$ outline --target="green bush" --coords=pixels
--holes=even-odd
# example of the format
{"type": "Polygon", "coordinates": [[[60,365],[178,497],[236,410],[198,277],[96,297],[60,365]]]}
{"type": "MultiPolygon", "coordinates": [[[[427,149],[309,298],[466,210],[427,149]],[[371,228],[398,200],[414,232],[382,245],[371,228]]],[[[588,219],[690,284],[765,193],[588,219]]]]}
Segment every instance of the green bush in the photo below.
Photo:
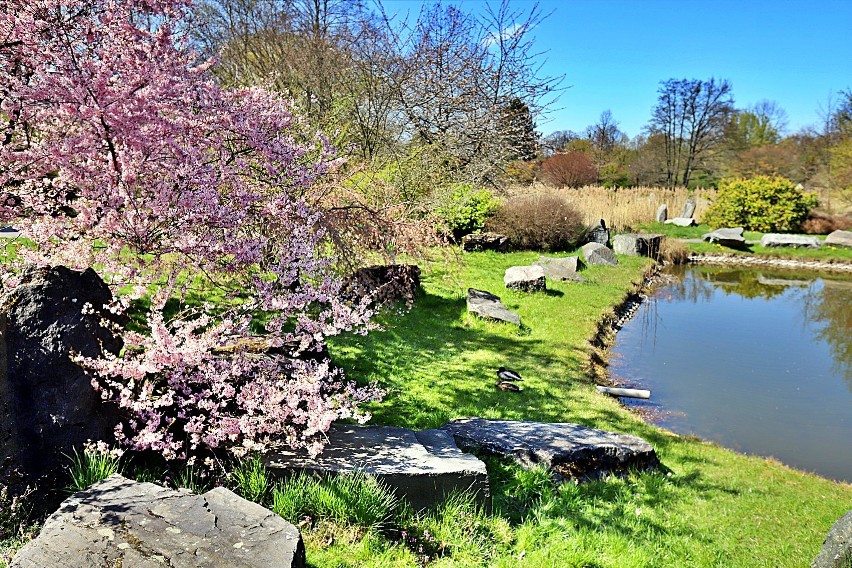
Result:
{"type": "Polygon", "coordinates": [[[704,222],[714,227],[732,227],[741,226],[748,230],[763,232],[793,232],[799,230],[803,222],[807,219],[809,211],[818,205],[816,196],[800,191],[790,180],[780,177],[758,176],[748,179],[740,179],[724,180],[720,182],[716,200],[704,216],[704,222]]]}
{"type": "Polygon", "coordinates": [[[467,234],[481,230],[490,216],[496,211],[500,203],[487,189],[479,189],[467,184],[454,184],[446,195],[439,197],[440,203],[436,209],[436,213],[445,226],[452,234],[454,239],[458,239],[467,234]]]}
{"type": "Polygon", "coordinates": [[[513,248],[521,250],[569,250],[575,247],[585,232],[585,228],[580,213],[563,198],[556,195],[540,194],[512,198],[503,203],[485,225],[488,230],[505,235],[513,248]]]}

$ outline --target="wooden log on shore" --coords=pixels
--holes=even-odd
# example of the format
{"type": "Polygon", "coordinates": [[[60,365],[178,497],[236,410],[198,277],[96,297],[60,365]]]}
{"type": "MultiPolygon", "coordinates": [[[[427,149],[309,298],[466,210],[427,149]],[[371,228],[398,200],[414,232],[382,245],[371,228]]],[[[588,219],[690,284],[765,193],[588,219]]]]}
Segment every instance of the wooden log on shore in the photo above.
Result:
{"type": "Polygon", "coordinates": [[[651,394],[649,390],[638,389],[618,388],[600,386],[596,386],[597,390],[603,393],[620,397],[624,397],[645,399],[649,399],[651,394]]]}

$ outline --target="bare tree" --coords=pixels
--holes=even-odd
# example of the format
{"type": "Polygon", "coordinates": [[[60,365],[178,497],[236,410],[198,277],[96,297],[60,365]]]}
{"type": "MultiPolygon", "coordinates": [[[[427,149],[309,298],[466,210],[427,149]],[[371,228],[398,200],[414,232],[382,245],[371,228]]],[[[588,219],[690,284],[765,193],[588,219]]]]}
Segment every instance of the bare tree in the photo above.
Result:
{"type": "Polygon", "coordinates": [[[724,138],[725,127],[734,108],[729,81],[712,79],[706,81],[669,79],[661,84],[657,105],[654,109],[649,132],[664,135],[666,163],[666,184],[672,187],[678,183],[687,186],[696,166],[716,148],[724,138]]]}

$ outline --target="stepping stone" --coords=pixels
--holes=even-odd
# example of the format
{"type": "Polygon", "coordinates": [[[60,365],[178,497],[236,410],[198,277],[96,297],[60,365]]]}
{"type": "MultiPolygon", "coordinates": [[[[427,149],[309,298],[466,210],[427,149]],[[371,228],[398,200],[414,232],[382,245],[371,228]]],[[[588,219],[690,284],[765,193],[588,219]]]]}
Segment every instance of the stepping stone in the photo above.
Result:
{"type": "Polygon", "coordinates": [[[822,245],[817,237],[786,234],[780,234],[770,233],[764,235],[761,239],[760,244],[765,247],[783,247],[802,248],[819,249],[822,245]]]}
{"type": "Polygon", "coordinates": [[[852,247],[852,231],[835,230],[826,237],[825,241],[825,245],[847,247],[852,247]]]}
{"type": "Polygon", "coordinates": [[[538,260],[533,264],[541,266],[544,271],[546,277],[552,280],[561,281],[586,282],[584,278],[577,273],[580,264],[578,256],[573,256],[560,258],[540,256],[538,260]]]}
{"type": "Polygon", "coordinates": [[[546,290],[546,279],[544,270],[541,266],[535,265],[530,266],[515,266],[507,268],[504,274],[504,284],[509,289],[527,292],[540,292],[546,290]]]}
{"type": "Polygon", "coordinates": [[[511,457],[524,468],[531,468],[541,464],[560,477],[580,480],[597,479],[612,473],[621,474],[632,468],[640,470],[656,468],[661,464],[652,446],[639,437],[594,429],[571,423],[549,423],[468,418],[455,420],[440,428],[452,435],[459,447],[464,450],[511,457]]]}
{"type": "Polygon", "coordinates": [[[717,243],[723,246],[734,248],[742,247],[746,242],[743,234],[744,230],[741,226],[734,228],[720,228],[713,231],[702,236],[702,239],[712,243],[717,243]]]}
{"type": "Polygon", "coordinates": [[[673,224],[677,226],[686,227],[695,225],[696,223],[694,219],[690,217],[674,217],[676,218],[669,219],[664,222],[666,224],[673,224]]]}
{"type": "Polygon", "coordinates": [[[475,314],[485,319],[510,323],[520,326],[521,324],[520,316],[515,312],[511,311],[502,304],[500,297],[485,291],[469,288],[467,298],[467,311],[475,314]]]}
{"type": "Polygon", "coordinates": [[[613,251],[618,254],[633,256],[642,256],[656,258],[659,256],[663,235],[655,234],[637,234],[629,233],[616,235],[613,239],[613,251]]]}
{"type": "Polygon", "coordinates": [[[184,490],[176,491],[153,484],[131,481],[117,474],[69,497],[47,520],[38,537],[23,547],[12,560],[9,568],[65,568],[69,567],[112,568],[119,566],[138,568],[213,568],[226,566],[230,568],[304,568],[305,550],[299,530],[278,515],[221,487],[200,495],[184,490]]]}
{"type": "Polygon", "coordinates": [[[462,239],[463,250],[467,252],[484,251],[490,250],[503,253],[508,251],[509,245],[508,238],[504,235],[491,232],[484,232],[465,235],[462,239]]]}
{"type": "Polygon", "coordinates": [[[397,496],[407,499],[415,510],[434,509],[446,496],[455,491],[471,491],[483,505],[488,506],[490,498],[486,465],[474,456],[461,451],[447,433],[439,430],[416,432],[405,428],[386,426],[367,426],[334,424],[328,433],[328,441],[323,452],[313,459],[303,451],[296,451],[288,448],[275,450],[263,457],[269,473],[275,476],[286,476],[295,471],[306,471],[325,475],[360,471],[375,476],[393,490],[397,496]]]}
{"type": "Polygon", "coordinates": [[[597,243],[587,243],[580,248],[585,262],[590,265],[599,265],[616,266],[618,262],[612,250],[601,244],[597,243]]]}

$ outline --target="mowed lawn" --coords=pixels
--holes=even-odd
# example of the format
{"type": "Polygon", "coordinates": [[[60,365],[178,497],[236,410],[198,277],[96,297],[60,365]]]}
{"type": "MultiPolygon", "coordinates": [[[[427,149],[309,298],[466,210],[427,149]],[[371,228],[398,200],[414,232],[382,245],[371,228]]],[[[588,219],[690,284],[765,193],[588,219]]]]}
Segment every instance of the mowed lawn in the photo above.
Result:
{"type": "MultiPolygon", "coordinates": [[[[469,416],[575,423],[641,436],[655,447],[665,468],[660,472],[579,485],[548,486],[518,514],[509,513],[515,494],[494,476],[495,515],[505,528],[482,537],[477,553],[467,550],[469,533],[445,536],[450,546],[457,537],[456,552],[430,562],[429,566],[766,566],[807,566],[818,551],[830,526],[852,506],[852,487],[788,468],[770,459],[745,456],[693,438],[679,436],[647,424],[607,396],[599,394],[585,372],[596,324],[641,280],[649,260],[622,256],[618,267],[590,267],[583,271],[587,283],[548,283],[548,293],[526,294],[507,290],[501,281],[506,267],[534,262],[538,253],[459,253],[418,262],[423,270],[423,293],[410,311],[389,311],[379,318],[385,329],[367,335],[339,338],[332,344],[332,355],[352,379],[379,382],[388,392],[383,402],[373,405],[373,423],[417,428],[436,428],[452,418],[469,416]],[[506,306],[520,314],[524,327],[485,322],[466,313],[465,296],[469,286],[501,295],[506,306]],[[495,388],[495,371],[500,365],[516,369],[524,378],[522,393],[505,392],[495,388]]],[[[412,566],[410,556],[396,554],[393,543],[377,544],[376,539],[318,539],[308,534],[308,557],[312,566],[412,566]]],[[[460,524],[459,532],[473,530],[460,524]]]]}

